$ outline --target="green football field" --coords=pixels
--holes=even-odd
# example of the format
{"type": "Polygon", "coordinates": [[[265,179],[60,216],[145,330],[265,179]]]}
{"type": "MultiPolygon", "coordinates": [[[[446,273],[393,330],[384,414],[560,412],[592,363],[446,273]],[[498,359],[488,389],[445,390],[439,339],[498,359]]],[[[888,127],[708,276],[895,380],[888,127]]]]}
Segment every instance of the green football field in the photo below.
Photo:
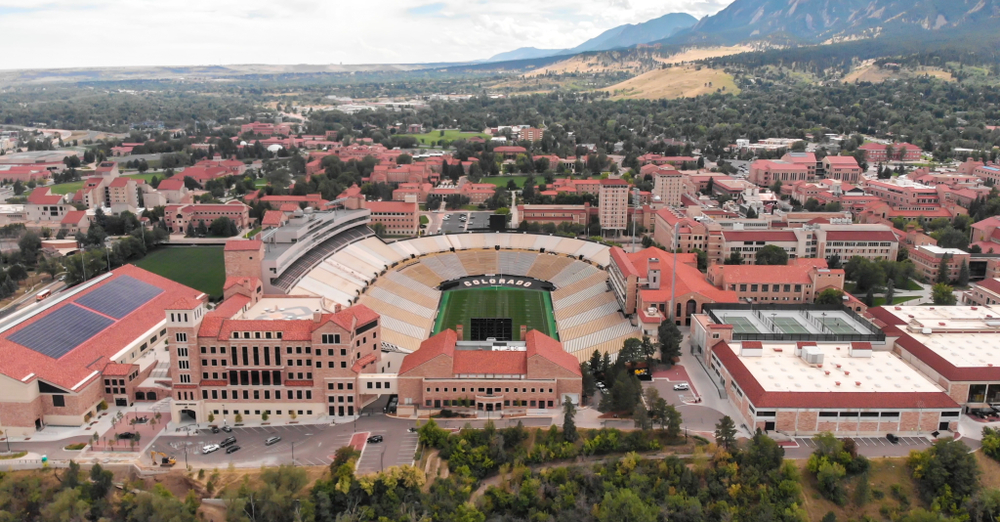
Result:
{"type": "Polygon", "coordinates": [[[223,286],[225,282],[225,271],[223,246],[164,246],[153,251],[135,263],[139,267],[208,294],[214,298],[220,298],[223,293],[223,286]]]}
{"type": "Polygon", "coordinates": [[[534,329],[558,340],[550,295],[548,291],[501,287],[484,287],[486,288],[458,289],[445,291],[442,296],[439,313],[434,328],[435,334],[445,329],[453,329],[459,324],[463,324],[465,332],[471,332],[471,318],[512,318],[514,340],[520,340],[520,326],[525,325],[529,331],[534,329]]]}

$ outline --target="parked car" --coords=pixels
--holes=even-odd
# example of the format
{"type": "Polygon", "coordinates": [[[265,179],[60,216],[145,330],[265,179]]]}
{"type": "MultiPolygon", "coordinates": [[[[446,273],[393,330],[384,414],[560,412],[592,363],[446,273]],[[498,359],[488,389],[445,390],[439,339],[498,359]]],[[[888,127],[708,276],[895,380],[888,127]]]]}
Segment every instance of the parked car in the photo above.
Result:
{"type": "Polygon", "coordinates": [[[237,442],[237,438],[230,436],[225,439],[219,444],[221,447],[225,447],[233,445],[237,442]]]}
{"type": "Polygon", "coordinates": [[[240,446],[238,445],[232,445],[226,449],[226,454],[230,454],[240,450],[240,446]]]}
{"type": "Polygon", "coordinates": [[[211,433],[216,434],[220,432],[220,429],[216,426],[211,426],[210,429],[211,429],[211,433]]]}
{"type": "Polygon", "coordinates": [[[225,432],[230,433],[232,432],[232,428],[230,426],[226,425],[225,425],[220,429],[225,432]]]}
{"type": "Polygon", "coordinates": [[[210,444],[205,446],[204,445],[203,450],[202,449],[203,454],[209,454],[213,452],[218,451],[221,447],[217,444],[210,444]]]}
{"type": "Polygon", "coordinates": [[[265,445],[268,446],[275,444],[281,441],[281,437],[277,436],[273,436],[265,440],[265,445]]]}
{"type": "Polygon", "coordinates": [[[379,443],[383,442],[384,439],[382,435],[373,435],[369,437],[368,436],[367,441],[369,443],[379,443]]]}
{"type": "Polygon", "coordinates": [[[899,437],[894,435],[890,433],[886,435],[886,439],[891,443],[896,445],[899,441],[899,437]]]}
{"type": "Polygon", "coordinates": [[[132,432],[125,432],[117,434],[117,439],[124,439],[128,440],[133,439],[135,438],[136,434],[132,432]]]}
{"type": "Polygon", "coordinates": [[[690,389],[690,387],[688,383],[680,383],[673,386],[673,390],[678,391],[685,391],[690,389]]]}
{"type": "Polygon", "coordinates": [[[383,413],[395,414],[397,410],[398,404],[398,394],[391,394],[387,404],[384,408],[383,413]]]}

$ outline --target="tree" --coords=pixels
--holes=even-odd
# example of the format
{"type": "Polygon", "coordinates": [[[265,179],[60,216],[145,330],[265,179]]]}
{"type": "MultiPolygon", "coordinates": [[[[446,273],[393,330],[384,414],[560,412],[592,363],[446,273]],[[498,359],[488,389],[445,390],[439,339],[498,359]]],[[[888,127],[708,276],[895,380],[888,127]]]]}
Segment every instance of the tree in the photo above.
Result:
{"type": "Polygon", "coordinates": [[[942,439],[923,452],[912,452],[907,461],[922,497],[929,503],[945,499],[941,507],[948,512],[961,504],[963,499],[971,496],[979,487],[980,470],[976,459],[963,442],[950,439],[942,439]]]}
{"type": "MultiPolygon", "coordinates": [[[[581,363],[582,387],[582,392],[583,400],[594,396],[596,389],[596,379],[591,368],[590,363],[586,362],[581,363]]],[[[598,358],[598,363],[601,361],[598,358]]]]}
{"type": "Polygon", "coordinates": [[[196,232],[199,237],[208,236],[208,228],[204,220],[200,220],[196,228],[196,232]]]}
{"type": "Polygon", "coordinates": [[[938,283],[947,283],[950,281],[949,274],[950,273],[949,264],[951,257],[948,253],[942,256],[942,257],[939,263],[937,274],[935,282],[938,283]]]}
{"type": "Polygon", "coordinates": [[[571,443],[576,441],[579,437],[575,424],[575,419],[576,409],[571,400],[568,397],[564,399],[563,408],[564,412],[563,433],[564,440],[571,443]]]}
{"type": "Polygon", "coordinates": [[[635,427],[642,430],[648,430],[652,428],[652,420],[647,409],[641,401],[635,403],[632,413],[632,417],[635,427]]]}
{"type": "Polygon", "coordinates": [[[944,283],[937,283],[932,288],[932,300],[935,305],[955,305],[958,299],[955,297],[953,287],[950,286],[944,283]]]}
{"type": "Polygon", "coordinates": [[[886,287],[884,295],[885,303],[886,306],[894,304],[893,303],[895,288],[895,282],[893,279],[889,279],[886,284],[886,287]]]}
{"type": "Polygon", "coordinates": [[[756,219],[758,216],[756,211],[751,207],[747,209],[745,216],[748,219],[756,219]]]}
{"type": "Polygon", "coordinates": [[[817,295],[816,304],[826,305],[843,304],[843,299],[844,293],[842,290],[834,288],[826,288],[817,295]]]}
{"type": "Polygon", "coordinates": [[[223,216],[213,220],[209,228],[210,234],[214,237],[232,237],[238,233],[235,223],[230,218],[223,216]]]}
{"type": "Polygon", "coordinates": [[[683,335],[673,320],[666,319],[659,324],[657,332],[661,361],[669,367],[673,365],[675,359],[681,356],[681,343],[683,335]]]}
{"type": "Polygon", "coordinates": [[[382,223],[376,223],[371,227],[373,232],[379,237],[384,237],[386,233],[386,226],[382,223]]]}
{"type": "Polygon", "coordinates": [[[966,249],[968,246],[969,240],[965,232],[955,229],[950,225],[941,231],[933,233],[937,239],[937,245],[942,248],[951,248],[966,249]]]}
{"type": "Polygon", "coordinates": [[[782,248],[776,245],[767,245],[756,252],[755,260],[755,264],[760,265],[787,265],[788,261],[788,253],[782,248]]]}
{"type": "Polygon", "coordinates": [[[727,265],[739,265],[743,264],[742,256],[737,250],[733,250],[728,258],[725,259],[724,264],[727,265]]]}
{"type": "Polygon", "coordinates": [[[397,164],[403,165],[404,164],[412,164],[413,160],[412,156],[408,154],[400,154],[396,159],[397,164]]]}
{"type": "Polygon", "coordinates": [[[27,232],[18,242],[18,246],[20,250],[20,260],[29,266],[34,266],[37,261],[42,245],[41,240],[38,235],[33,232],[27,232]]]}
{"type": "Polygon", "coordinates": [[[969,267],[967,261],[968,260],[963,259],[960,268],[958,283],[959,286],[965,286],[968,284],[970,275],[969,267]]]}
{"type": "Polygon", "coordinates": [[[724,448],[728,451],[736,447],[736,438],[737,432],[734,421],[728,416],[724,416],[715,426],[715,437],[717,445],[724,448]]]}
{"type": "Polygon", "coordinates": [[[870,307],[874,306],[874,288],[869,288],[866,293],[864,302],[866,306],[870,307]]]}
{"type": "Polygon", "coordinates": [[[842,268],[842,264],[840,256],[837,254],[835,254],[828,258],[827,259],[828,269],[838,269],[842,268]]]}

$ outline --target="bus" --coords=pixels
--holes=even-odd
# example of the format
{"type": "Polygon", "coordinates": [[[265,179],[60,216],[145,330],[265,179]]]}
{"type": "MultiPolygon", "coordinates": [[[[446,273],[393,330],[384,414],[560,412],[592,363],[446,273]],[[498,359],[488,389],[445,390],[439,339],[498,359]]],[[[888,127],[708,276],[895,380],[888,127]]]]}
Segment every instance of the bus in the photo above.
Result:
{"type": "Polygon", "coordinates": [[[51,293],[52,295],[51,289],[45,289],[37,294],[36,297],[36,301],[41,301],[51,296],[51,293]]]}

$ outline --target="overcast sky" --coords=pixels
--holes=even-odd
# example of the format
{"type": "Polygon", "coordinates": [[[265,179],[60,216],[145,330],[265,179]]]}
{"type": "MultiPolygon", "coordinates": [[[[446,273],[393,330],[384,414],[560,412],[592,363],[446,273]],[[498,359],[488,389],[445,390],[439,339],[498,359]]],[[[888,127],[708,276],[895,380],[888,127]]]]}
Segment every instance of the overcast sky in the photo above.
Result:
{"type": "Polygon", "coordinates": [[[717,12],[732,0],[238,0],[0,0],[0,33],[8,48],[0,60],[0,69],[150,65],[246,64],[413,63],[480,59],[520,47],[570,48],[616,25],[645,21],[672,12],[686,12],[698,18],[717,12]]]}

